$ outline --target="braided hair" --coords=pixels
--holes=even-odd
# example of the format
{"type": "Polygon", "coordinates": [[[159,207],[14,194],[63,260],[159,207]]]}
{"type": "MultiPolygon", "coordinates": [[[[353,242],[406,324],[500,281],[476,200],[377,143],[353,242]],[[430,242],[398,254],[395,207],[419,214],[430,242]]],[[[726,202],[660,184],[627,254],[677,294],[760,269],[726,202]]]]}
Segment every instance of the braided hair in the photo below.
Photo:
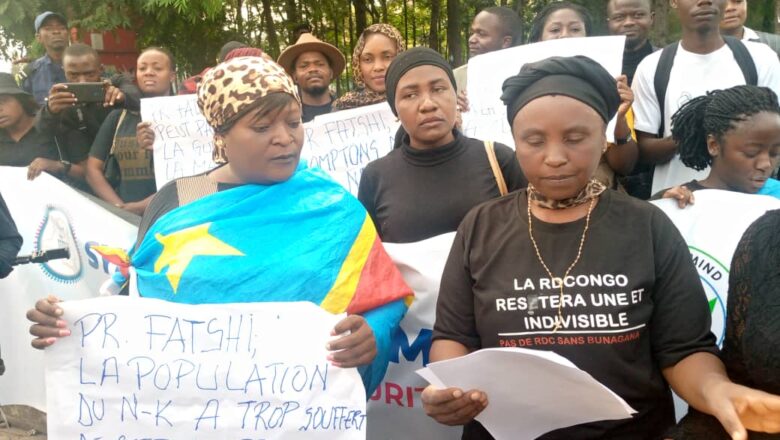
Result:
{"type": "Polygon", "coordinates": [[[696,170],[703,170],[712,164],[712,159],[707,146],[707,135],[713,135],[722,145],[722,136],[734,128],[735,124],[746,120],[751,116],[763,111],[780,114],[780,107],[777,96],[770,88],[747,85],[741,85],[727,89],[711,91],[705,95],[694,98],[684,104],[671,118],[672,136],[677,143],[681,161],[687,166],[696,170]]]}

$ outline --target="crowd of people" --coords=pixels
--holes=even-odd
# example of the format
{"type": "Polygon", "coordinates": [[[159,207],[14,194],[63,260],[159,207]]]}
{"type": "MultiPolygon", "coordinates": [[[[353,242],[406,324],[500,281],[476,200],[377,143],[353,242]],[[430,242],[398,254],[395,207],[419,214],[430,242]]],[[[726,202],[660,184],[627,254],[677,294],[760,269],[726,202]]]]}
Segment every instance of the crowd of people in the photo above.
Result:
{"type": "MultiPolygon", "coordinates": [[[[185,81],[178,93],[197,93],[198,105],[215,134],[213,171],[176,180],[156,190],[152,153],[154,131],[139,117],[140,98],[174,95],[175,60],[165,48],[149,47],[139,53],[134,78],[118,76],[105,81],[97,52],[85,44],[68,44],[66,18],[48,11],[35,20],[36,35],[47,54],[24,69],[21,85],[10,74],[0,74],[0,165],[27,166],[30,180],[44,171],[116,207],[142,217],[132,263],[138,274],[158,272],[150,255],[162,230],[168,233],[184,219],[207,222],[202,214],[257,197],[258,203],[240,216],[268,216],[292,199],[356,234],[373,233],[384,242],[409,243],[457,232],[440,284],[430,361],[455,358],[483,348],[509,346],[521,313],[501,313],[495,299],[517,294],[508,285],[513,278],[564,279],[573,274],[625,274],[630,289],[646,291],[644,299],[626,308],[632,328],[641,328],[639,337],[618,346],[583,344],[550,346],[626,400],[638,413],[629,419],[584,424],[551,432],[541,438],[748,438],[779,438],[780,427],[780,367],[776,317],[770,312],[780,296],[777,210],[767,214],[748,230],[735,255],[729,292],[727,337],[721,354],[712,335],[707,300],[684,240],[669,218],[645,199],[675,198],[681,208],[695,202],[694,191],[712,189],[780,197],[780,182],[774,179],[780,164],[780,69],[778,36],[746,29],[746,0],[673,0],[682,30],[681,40],[658,50],[648,39],[654,16],[650,0],[611,0],[606,4],[609,33],[626,37],[621,76],[614,78],[598,63],[586,57],[553,57],[525,65],[501,87],[515,147],[469,137],[460,132],[461,116],[469,111],[467,69],[453,69],[440,53],[425,47],[406,48],[399,31],[389,24],[372,24],[361,33],[350,59],[355,88],[338,98],[329,87],[348,65],[340,50],[306,31],[274,61],[260,49],[229,41],[214,66],[185,81]],[[369,164],[362,173],[357,200],[300,160],[304,123],[322,114],[385,102],[401,123],[393,152],[369,164]],[[67,84],[102,81],[104,89],[99,102],[80,103],[67,84]],[[691,413],[676,427],[671,389],[691,405],[691,413]],[[607,142],[606,126],[615,118],[614,142],[607,142]]],[[[343,367],[359,367],[369,396],[386,370],[388,342],[407,309],[410,290],[400,281],[387,282],[370,308],[362,300],[338,310],[351,313],[333,332],[342,337],[331,345],[333,363],[343,367]]],[[[474,418],[489,405],[489,396],[480,390],[428,387],[421,396],[426,413],[441,424],[463,425],[463,439],[493,438],[474,418]]],[[[488,7],[473,17],[468,53],[473,57],[523,44],[520,18],[510,8],[488,7]]],[[[593,20],[587,8],[564,1],[551,3],[534,18],[527,43],[593,35],[593,20]]],[[[326,306],[329,289],[302,294],[249,275],[255,293],[234,298],[228,291],[211,291],[193,302],[308,300],[326,306]]],[[[35,348],[46,348],[70,332],[56,297],[47,297],[28,312],[35,348]]],[[[304,281],[323,269],[302,255],[268,241],[266,254],[304,281]]],[[[564,284],[547,293],[560,299],[556,308],[524,312],[550,315],[556,331],[574,320],[572,308],[564,307],[564,284]]],[[[264,221],[246,221],[244,238],[263,236],[264,221]]],[[[184,300],[139,283],[141,296],[184,300]]],[[[193,279],[191,288],[216,289],[211,275],[193,279]]],[[[311,242],[323,246],[335,237],[312,234],[311,242]]],[[[395,269],[383,279],[399,280],[395,269]]]]}

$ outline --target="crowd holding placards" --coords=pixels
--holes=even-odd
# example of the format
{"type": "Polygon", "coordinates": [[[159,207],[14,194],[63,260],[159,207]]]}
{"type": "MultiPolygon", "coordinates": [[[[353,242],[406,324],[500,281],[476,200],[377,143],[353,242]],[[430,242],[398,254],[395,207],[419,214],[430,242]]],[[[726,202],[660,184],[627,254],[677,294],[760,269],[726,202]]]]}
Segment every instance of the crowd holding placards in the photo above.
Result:
{"type": "MultiPolygon", "coordinates": [[[[770,211],[749,227],[732,261],[723,353],[710,329],[711,307],[685,239],[670,218],[646,200],[675,199],[681,209],[695,202],[696,190],[719,190],[751,195],[758,206],[780,198],[780,182],[775,180],[780,162],[780,66],[774,36],[744,28],[746,1],[673,1],[683,31],[681,40],[659,50],[647,39],[655,15],[648,0],[610,0],[607,5],[608,29],[625,37],[621,75],[614,78],[602,64],[584,56],[554,56],[528,63],[503,82],[501,98],[514,145],[469,137],[461,130],[477,98],[466,93],[468,83],[482,80],[465,66],[453,69],[442,55],[427,47],[406,48],[398,30],[387,24],[373,24],[362,32],[351,58],[355,88],[339,98],[329,86],[347,65],[339,49],[305,32],[274,61],[259,48],[227,42],[216,65],[174,87],[175,59],[164,47],[149,47],[139,53],[134,76],[104,80],[97,52],[91,46],[68,42],[66,17],[46,11],[35,20],[36,34],[48,53],[23,70],[21,81],[0,72],[0,166],[27,167],[30,181],[46,172],[107,205],[141,217],[133,249],[99,249],[118,268],[104,291],[189,304],[309,301],[332,313],[348,314],[331,331],[328,360],[334,367],[359,369],[368,398],[381,386],[404,316],[414,303],[413,294],[381,243],[409,244],[456,232],[443,272],[425,357],[436,363],[489,347],[520,347],[555,351],[608,387],[636,411],[633,417],[562,427],[538,438],[780,438],[780,361],[779,318],[770,312],[780,301],[777,211],[770,211]],[[392,150],[361,169],[356,197],[300,154],[310,140],[303,124],[341,111],[385,102],[400,122],[392,150]],[[176,91],[197,95],[197,105],[213,133],[213,170],[161,184],[155,180],[153,122],[142,119],[140,99],[172,96],[176,91]],[[690,405],[690,412],[676,426],[672,390],[690,405]],[[80,84],[102,82],[97,97],[86,95],[80,84]]],[[[483,390],[428,386],[421,390],[422,411],[442,425],[461,426],[466,439],[494,438],[476,418],[492,404],[483,390]]],[[[595,35],[588,9],[568,2],[553,2],[535,17],[527,45],[571,37],[586,42],[595,35]]],[[[473,18],[469,53],[474,58],[521,45],[518,14],[504,7],[487,7],[473,18]]],[[[58,298],[50,296],[29,307],[33,347],[43,349],[71,333],[58,298]]],[[[7,275],[21,243],[9,210],[0,197],[0,275],[7,275]]],[[[405,426],[409,438],[432,438],[432,433],[405,426]]],[[[534,396],[517,389],[518,399],[533,405],[534,396]]],[[[523,375],[522,365],[506,375],[523,375]]]]}

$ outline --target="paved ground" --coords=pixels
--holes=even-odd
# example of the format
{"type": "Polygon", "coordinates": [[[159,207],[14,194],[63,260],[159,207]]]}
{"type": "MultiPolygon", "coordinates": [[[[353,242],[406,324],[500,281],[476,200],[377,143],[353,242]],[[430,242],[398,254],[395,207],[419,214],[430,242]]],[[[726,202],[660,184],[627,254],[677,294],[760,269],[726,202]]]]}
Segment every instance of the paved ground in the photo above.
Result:
{"type": "Polygon", "coordinates": [[[7,405],[0,407],[10,423],[10,428],[5,426],[2,417],[0,417],[0,440],[46,440],[46,418],[45,414],[31,407],[16,405],[7,405]]]}

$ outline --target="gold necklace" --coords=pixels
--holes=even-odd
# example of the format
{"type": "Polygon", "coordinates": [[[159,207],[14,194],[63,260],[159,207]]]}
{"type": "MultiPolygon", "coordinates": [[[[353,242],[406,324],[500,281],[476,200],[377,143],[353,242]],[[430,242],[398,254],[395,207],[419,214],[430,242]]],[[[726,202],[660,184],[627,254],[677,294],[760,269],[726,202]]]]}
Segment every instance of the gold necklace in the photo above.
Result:
{"type": "MultiPolygon", "coordinates": [[[[586,218],[586,223],[580,241],[576,257],[565,272],[563,276],[560,280],[559,304],[553,333],[557,332],[563,322],[562,315],[563,296],[564,292],[563,287],[565,279],[580,259],[587,231],[588,231],[590,218],[594,205],[596,197],[592,197],[590,203],[586,218]]],[[[529,230],[529,236],[536,253],[538,259],[550,278],[551,282],[554,282],[554,276],[544,261],[533,235],[531,208],[531,200],[528,200],[528,207],[527,211],[529,230]]]]}

